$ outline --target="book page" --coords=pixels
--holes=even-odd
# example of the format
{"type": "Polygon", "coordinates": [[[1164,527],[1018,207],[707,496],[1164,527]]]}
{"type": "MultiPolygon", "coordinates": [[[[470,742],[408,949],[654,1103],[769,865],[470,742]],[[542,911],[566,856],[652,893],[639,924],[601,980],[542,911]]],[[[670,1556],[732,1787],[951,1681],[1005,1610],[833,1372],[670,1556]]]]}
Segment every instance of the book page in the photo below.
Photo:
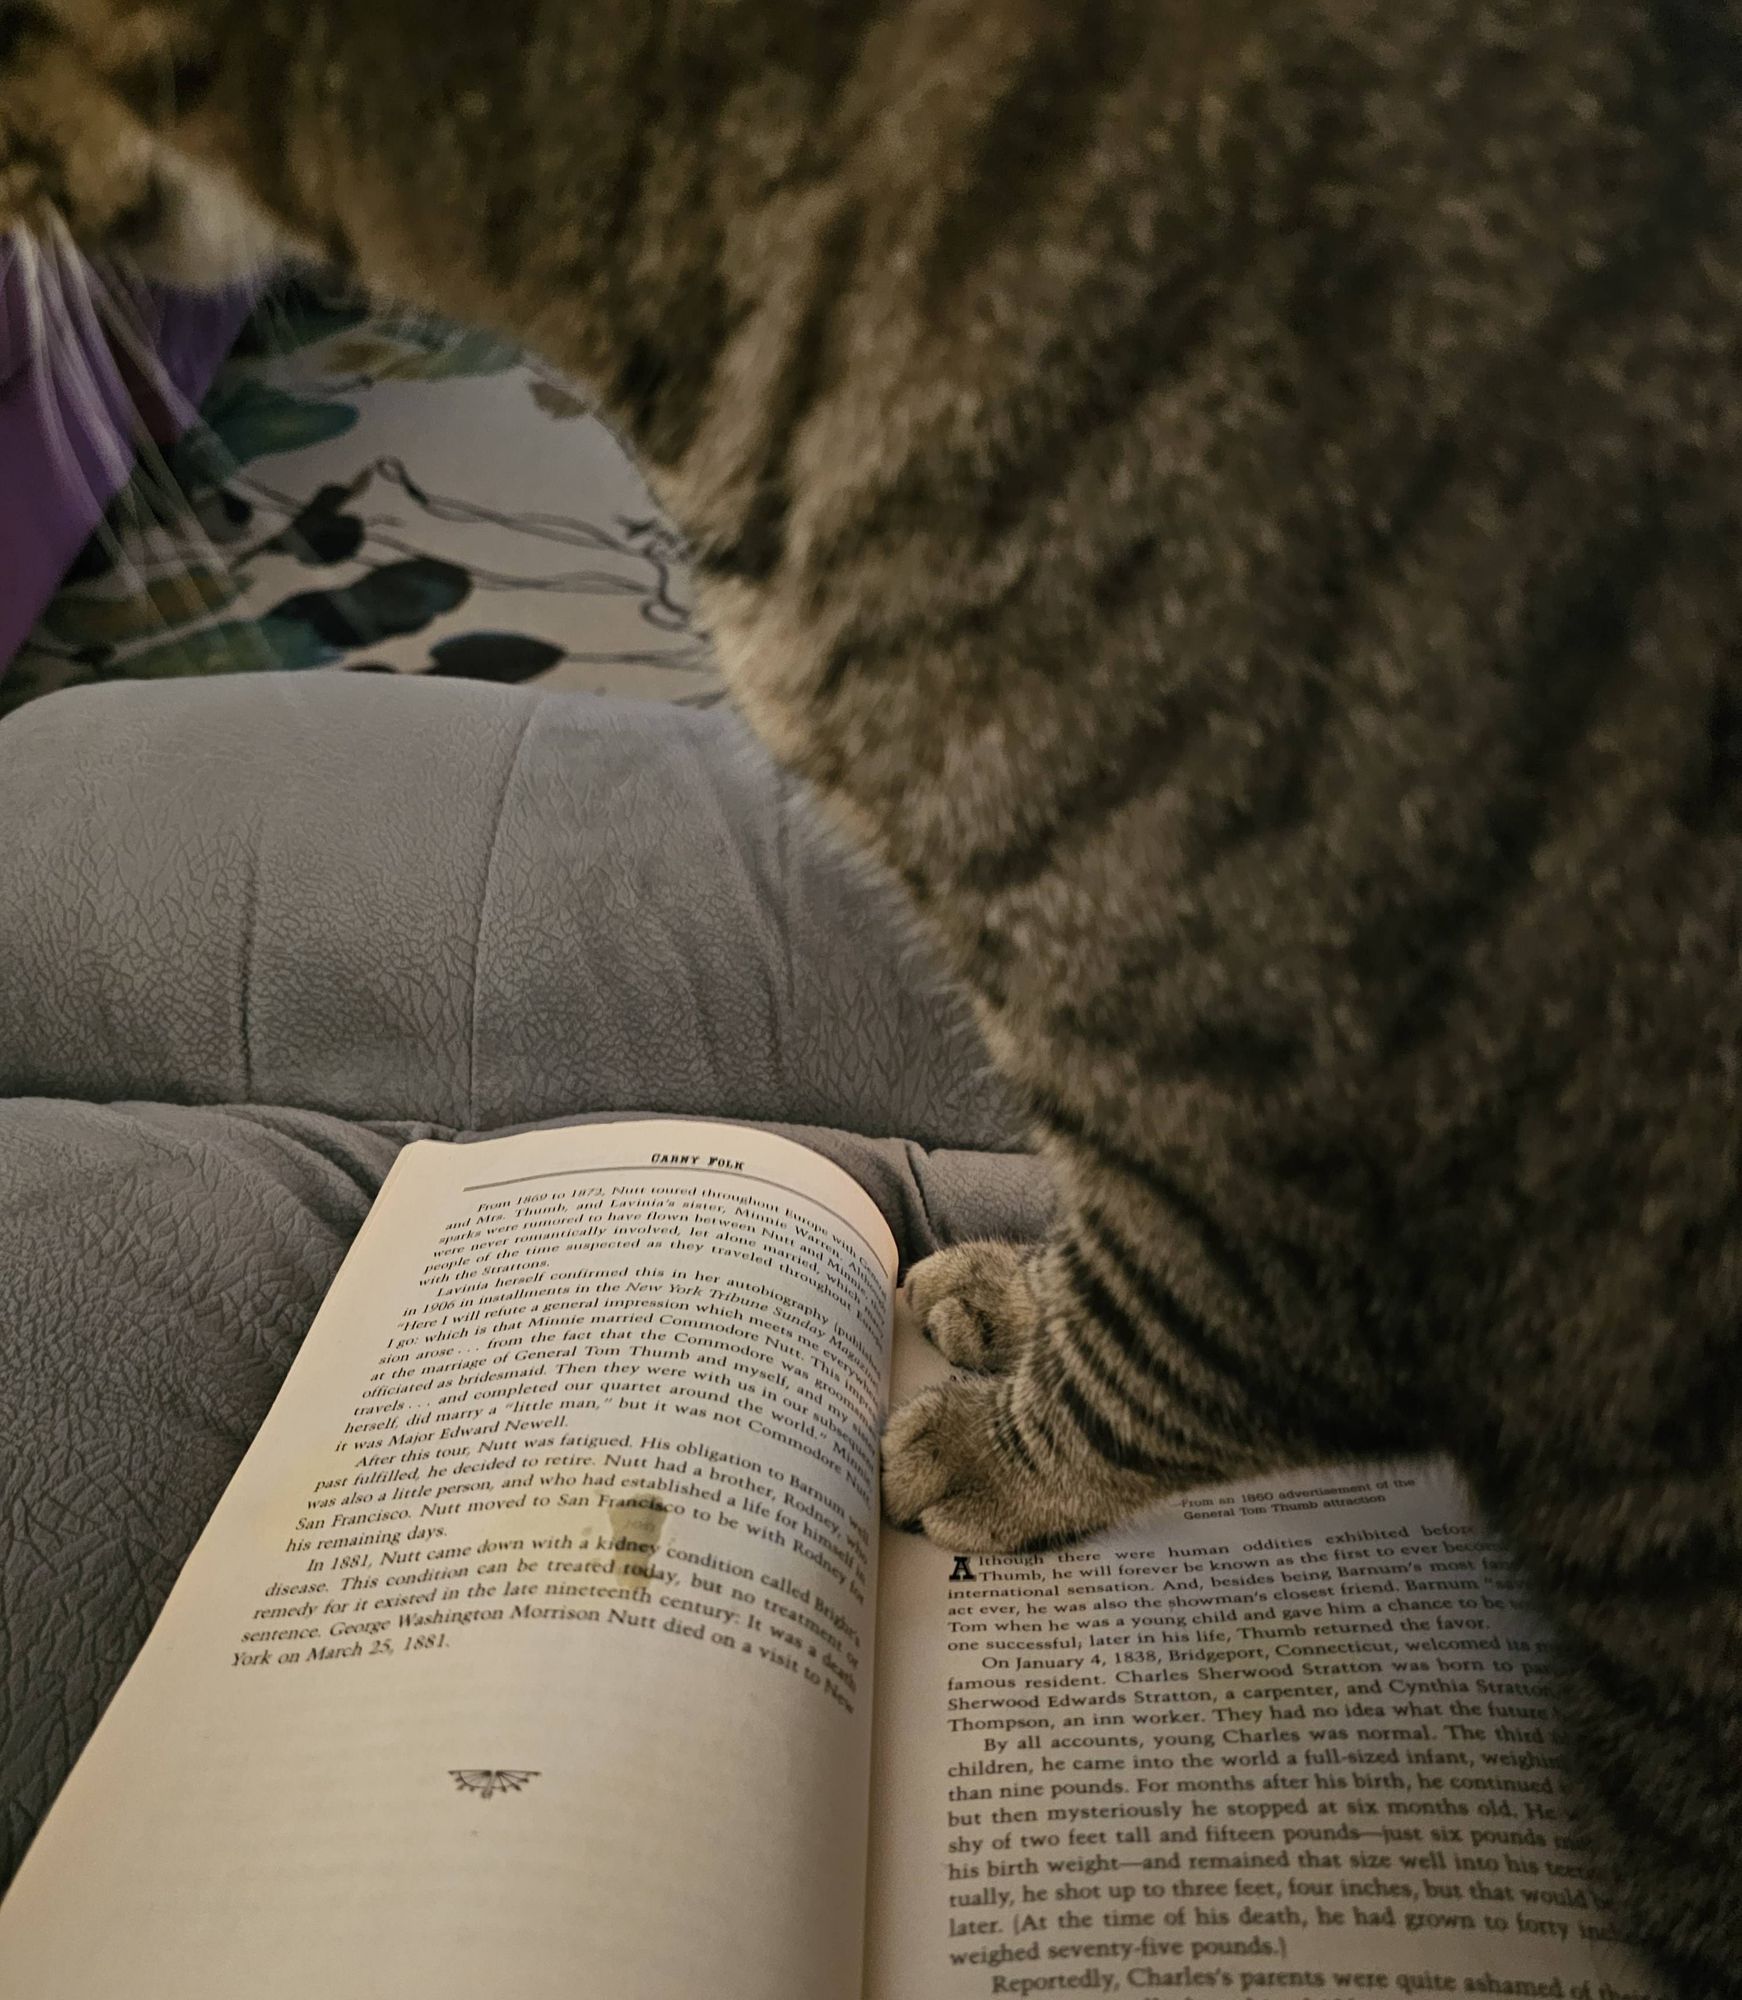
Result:
{"type": "Polygon", "coordinates": [[[45,2000],[330,2000],[723,1996],[754,2000],[848,2000],[860,1987],[876,1558],[876,1440],[884,1403],[895,1248],[874,1204],[836,1167],[784,1140],[736,1127],[664,1122],[596,1126],[461,1146],[414,1144],[400,1158],[274,1407],[0,1909],[0,1991],[45,2000]]]}
{"type": "Polygon", "coordinates": [[[1669,2000],[1668,1989],[1616,1938],[1567,1815],[1553,1713],[1555,1647],[1504,1544],[1477,1519],[1445,1467],[1413,1464],[1384,1472],[1313,1475],[1203,1495],[1079,1549],[1037,1558],[958,1558],[912,1538],[888,1538],[882,1588],[866,2000],[967,2000],[1072,1993],[1507,1995],[1537,2000],[1669,2000]]]}

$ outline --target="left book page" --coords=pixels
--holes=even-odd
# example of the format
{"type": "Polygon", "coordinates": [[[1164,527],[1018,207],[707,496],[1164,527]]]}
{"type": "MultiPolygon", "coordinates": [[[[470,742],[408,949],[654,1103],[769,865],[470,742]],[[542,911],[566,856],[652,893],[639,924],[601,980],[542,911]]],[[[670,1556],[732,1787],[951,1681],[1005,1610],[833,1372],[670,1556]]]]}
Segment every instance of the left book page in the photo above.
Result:
{"type": "Polygon", "coordinates": [[[876,1448],[886,1391],[896,1248],[873,1202],[830,1162],[769,1134],[694,1121],[584,1127],[466,1145],[414,1144],[399,1159],[260,1432],[0,1908],[0,1993],[40,2000],[386,2000],[556,1999],[852,2000],[861,1978],[877,1535],[876,1448]]]}

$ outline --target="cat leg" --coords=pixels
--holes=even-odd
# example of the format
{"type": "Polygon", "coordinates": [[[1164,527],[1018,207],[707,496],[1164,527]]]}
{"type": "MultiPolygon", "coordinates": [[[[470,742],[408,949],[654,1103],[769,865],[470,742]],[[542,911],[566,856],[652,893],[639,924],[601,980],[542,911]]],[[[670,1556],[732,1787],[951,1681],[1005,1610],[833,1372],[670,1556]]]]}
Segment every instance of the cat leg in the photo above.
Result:
{"type": "Polygon", "coordinates": [[[1742,1763],[1742,1703],[1737,1689],[1742,1630],[1733,1586],[1723,1613],[1662,1634],[1658,1669],[1650,1672],[1595,1650],[1574,1659],[1569,1690],[1569,1747],[1586,1814],[1627,1931],[1646,1947],[1686,2000],[1742,2000],[1742,1909],[1735,1890],[1742,1879],[1742,1805],[1734,1778],[1742,1763]]]}
{"type": "MultiPolygon", "coordinates": [[[[1681,2000],[1742,2000],[1742,1794],[1735,1781],[1742,1764],[1742,1521],[1734,1446],[1703,1456],[1689,1439],[1680,1466],[1643,1481],[1620,1480],[1602,1460],[1535,1471],[1528,1491],[1502,1487],[1483,1496],[1519,1542],[1562,1627],[1566,1675],[1561,1701],[1575,1791],[1594,1849],[1627,1930],[1653,1953],[1681,2000]]],[[[1713,1402],[1722,1405],[1723,1381],[1717,1378],[1713,1402]]]]}
{"type": "Polygon", "coordinates": [[[916,1267],[908,1282],[908,1300],[928,1335],[957,1366],[993,1371],[927,1389],[893,1414],[882,1448],[885,1509],[893,1523],[922,1531],[952,1550],[994,1552],[1061,1544],[1102,1528],[1173,1493],[1316,1459],[1312,1434],[1275,1422],[1274,1386],[1253,1398],[1236,1356],[1092,1222],[1070,1221],[1039,1247],[980,1243],[945,1251],[916,1267]]]}

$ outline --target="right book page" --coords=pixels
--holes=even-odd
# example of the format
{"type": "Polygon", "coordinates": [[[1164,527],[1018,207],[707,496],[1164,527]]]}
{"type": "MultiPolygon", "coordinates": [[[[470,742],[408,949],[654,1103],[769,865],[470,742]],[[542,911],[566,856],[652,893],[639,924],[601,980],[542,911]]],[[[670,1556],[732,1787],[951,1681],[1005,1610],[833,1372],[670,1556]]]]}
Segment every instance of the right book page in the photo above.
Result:
{"type": "Polygon", "coordinates": [[[1502,1995],[1531,2000],[1668,2000],[1668,1990],[1615,1936],[1564,1799],[1555,1723],[1555,1646],[1504,1543],[1477,1520],[1448,1470],[1429,1465],[1289,1478],[1194,1497],[1132,1529],[1058,1555],[963,1559],[911,1537],[886,1537],[880,1597],[866,2000],[957,2000],[1069,1993],[1502,1995]]]}

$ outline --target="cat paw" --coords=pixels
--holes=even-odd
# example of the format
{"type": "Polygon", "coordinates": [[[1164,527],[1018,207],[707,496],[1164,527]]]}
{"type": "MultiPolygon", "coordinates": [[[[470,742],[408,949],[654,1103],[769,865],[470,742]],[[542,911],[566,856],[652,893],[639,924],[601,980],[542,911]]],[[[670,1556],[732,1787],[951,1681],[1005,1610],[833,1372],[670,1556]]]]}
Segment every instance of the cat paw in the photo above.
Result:
{"type": "Polygon", "coordinates": [[[975,1242],[938,1252],[912,1268],[905,1289],[907,1300],[925,1335],[953,1365],[980,1371],[1003,1372],[1015,1367],[1040,1317],[1026,1276],[1026,1250],[1000,1242],[975,1242]]]}
{"type": "Polygon", "coordinates": [[[922,1533],[954,1553],[995,1553],[1036,1550],[1064,1544],[1109,1523],[1122,1509],[1086,1485],[1079,1491],[1068,1478],[1044,1470],[1017,1426],[1011,1407],[1015,1386],[1008,1378],[980,1377],[955,1381],[923,1391],[892,1414],[882,1446],[884,1510],[893,1525],[922,1533]]]}

